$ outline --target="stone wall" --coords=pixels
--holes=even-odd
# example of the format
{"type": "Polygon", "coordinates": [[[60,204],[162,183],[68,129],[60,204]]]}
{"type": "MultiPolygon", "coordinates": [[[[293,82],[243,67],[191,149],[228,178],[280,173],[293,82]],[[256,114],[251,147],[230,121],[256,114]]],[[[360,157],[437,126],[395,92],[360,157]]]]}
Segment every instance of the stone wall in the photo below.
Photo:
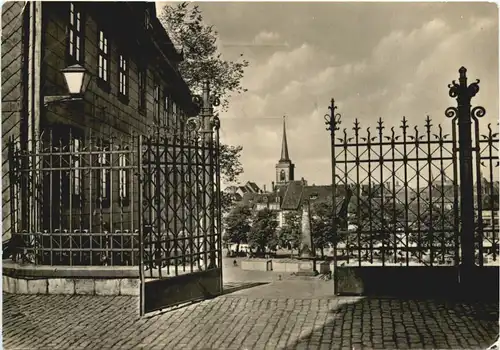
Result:
{"type": "Polygon", "coordinates": [[[103,296],[110,295],[119,295],[138,296],[140,283],[139,279],[135,278],[114,278],[106,279],[88,278],[84,279],[70,278],[24,278],[7,276],[3,275],[3,292],[17,294],[53,294],[76,295],[99,295],[103,296]]]}

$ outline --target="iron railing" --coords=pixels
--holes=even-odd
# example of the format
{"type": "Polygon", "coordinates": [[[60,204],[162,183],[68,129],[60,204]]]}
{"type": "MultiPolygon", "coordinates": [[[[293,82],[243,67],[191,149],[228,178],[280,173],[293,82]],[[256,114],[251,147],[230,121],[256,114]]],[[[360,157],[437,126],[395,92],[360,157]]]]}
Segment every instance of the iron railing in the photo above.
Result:
{"type": "Polygon", "coordinates": [[[487,124],[487,132],[480,133],[478,118],[473,119],[475,129],[474,138],[475,160],[474,166],[476,183],[474,190],[475,198],[474,202],[475,212],[475,238],[476,264],[480,266],[489,263],[498,261],[499,247],[499,184],[498,180],[499,160],[498,153],[499,137],[499,133],[493,131],[491,124],[487,124]]]}
{"type": "Polygon", "coordinates": [[[113,138],[78,137],[71,134],[71,130],[56,135],[49,130],[39,139],[25,145],[11,139],[9,145],[11,206],[13,233],[9,246],[13,259],[38,265],[76,265],[143,266],[151,278],[172,274],[176,275],[201,269],[212,264],[214,255],[220,260],[220,215],[218,210],[220,186],[218,151],[218,117],[212,119],[212,131],[204,135],[196,118],[191,120],[193,127],[183,125],[174,131],[160,128],[146,136],[133,136],[121,139],[113,138]]]}
{"type": "Polygon", "coordinates": [[[405,118],[401,122],[399,135],[393,126],[388,133],[384,133],[384,123],[380,119],[377,124],[376,133],[372,134],[369,127],[363,133],[358,121],[354,121],[354,135],[350,138],[345,128],[334,144],[334,174],[354,188],[354,195],[349,209],[348,220],[348,230],[338,232],[340,242],[337,247],[344,255],[348,265],[354,257],[359,265],[365,262],[373,263],[416,264],[444,264],[451,259],[457,261],[458,253],[458,236],[456,218],[457,185],[456,178],[456,157],[453,153],[457,143],[454,135],[445,134],[439,125],[435,134],[429,117],[421,134],[417,128],[410,129],[405,118]]]}
{"type": "Polygon", "coordinates": [[[55,136],[51,130],[38,140],[29,141],[27,145],[22,145],[14,140],[10,142],[12,211],[14,224],[13,242],[16,242],[17,255],[27,262],[44,265],[138,265],[139,218],[135,208],[139,205],[137,198],[139,184],[136,178],[137,168],[137,144],[135,138],[125,139],[109,138],[105,140],[89,137],[76,137],[70,132],[64,136],[55,136]]]}
{"type": "Polygon", "coordinates": [[[159,275],[176,275],[200,271],[211,265],[221,266],[218,262],[213,262],[213,256],[219,256],[220,217],[218,207],[220,187],[218,160],[218,118],[212,120],[211,129],[205,132],[199,132],[202,125],[193,126],[198,131],[182,130],[175,134],[163,133],[156,136],[141,138],[142,156],[142,166],[141,176],[143,191],[141,215],[145,229],[144,236],[144,256],[143,261],[147,277],[153,277],[155,268],[159,275]]]}
{"type": "MultiPolygon", "coordinates": [[[[451,123],[434,125],[429,116],[422,127],[411,127],[404,117],[398,127],[387,127],[382,119],[378,120],[374,130],[362,128],[358,120],[354,121],[352,129],[340,130],[341,118],[333,99],[329,108],[331,112],[324,117],[331,137],[332,155],[333,205],[335,209],[342,187],[349,185],[354,189],[348,215],[348,229],[337,228],[337,243],[334,249],[335,261],[340,265],[362,266],[371,265],[399,265],[410,266],[459,265],[462,261],[464,242],[468,243],[469,235],[473,237],[476,264],[482,266],[486,260],[492,262],[498,260],[498,216],[498,136],[488,124],[488,133],[480,133],[479,117],[484,116],[484,108],[478,106],[471,111],[469,98],[469,112],[475,131],[471,136],[471,158],[476,159],[473,165],[475,179],[465,180],[462,155],[464,145],[459,136],[459,130],[464,133],[456,113],[447,109],[447,115],[452,118],[451,123]],[[463,207],[472,203],[463,200],[465,191],[464,186],[468,187],[474,192],[475,216],[463,207]],[[473,232],[467,232],[470,222],[475,223],[473,232]],[[488,216],[488,226],[483,223],[484,216],[488,216]]],[[[465,70],[461,69],[461,85],[467,86],[465,70]]],[[[477,83],[473,83],[468,88],[475,93],[477,83]]]]}

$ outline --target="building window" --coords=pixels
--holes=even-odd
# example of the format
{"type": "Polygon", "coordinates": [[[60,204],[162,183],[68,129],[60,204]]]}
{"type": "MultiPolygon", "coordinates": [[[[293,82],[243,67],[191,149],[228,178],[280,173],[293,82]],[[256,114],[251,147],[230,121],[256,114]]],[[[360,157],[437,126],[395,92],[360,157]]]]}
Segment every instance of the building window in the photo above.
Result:
{"type": "Polygon", "coordinates": [[[153,109],[155,123],[158,125],[161,125],[160,116],[160,87],[159,85],[155,85],[153,95],[154,104],[153,109]]]}
{"type": "Polygon", "coordinates": [[[177,124],[179,128],[182,128],[184,121],[184,113],[180,106],[177,106],[177,124]]]}
{"type": "Polygon", "coordinates": [[[84,58],[84,37],[82,19],[82,12],[75,3],[71,2],[70,5],[70,16],[68,30],[68,56],[71,63],[78,63],[83,64],[84,58]]]}
{"type": "Polygon", "coordinates": [[[102,146],[98,155],[98,163],[100,168],[99,170],[97,186],[98,184],[98,205],[101,205],[101,207],[105,208],[109,207],[110,203],[111,188],[110,165],[109,159],[110,155],[110,148],[106,146],[103,147],[102,146]]]}
{"type": "Polygon", "coordinates": [[[280,175],[280,180],[281,182],[286,181],[286,175],[284,170],[281,170],[280,175]]]}
{"type": "Polygon", "coordinates": [[[146,90],[147,84],[147,71],[145,68],[141,68],[138,73],[139,97],[139,111],[143,113],[146,111],[146,94],[147,88],[146,90]]]}
{"type": "Polygon", "coordinates": [[[119,164],[120,168],[119,173],[119,195],[121,203],[125,206],[128,205],[129,199],[129,169],[127,169],[128,163],[128,153],[121,153],[119,156],[119,164]]]}
{"type": "Polygon", "coordinates": [[[119,90],[120,94],[124,96],[128,96],[128,62],[124,55],[119,55],[119,90]]]}
{"type": "Polygon", "coordinates": [[[177,108],[178,108],[175,102],[173,100],[172,102],[172,116],[173,124],[176,128],[178,125],[178,117],[177,112],[178,112],[177,108]]]}
{"type": "Polygon", "coordinates": [[[73,193],[74,195],[79,197],[81,193],[81,171],[80,166],[81,168],[80,159],[81,157],[79,153],[80,149],[80,141],[77,137],[73,141],[73,158],[74,158],[73,162],[73,166],[74,170],[72,187],[73,193]]]}
{"type": "Polygon", "coordinates": [[[109,84],[109,43],[108,38],[105,33],[101,30],[98,31],[99,38],[98,55],[98,77],[103,81],[109,84]]]}
{"type": "Polygon", "coordinates": [[[163,121],[164,125],[168,127],[170,125],[169,120],[169,115],[170,97],[167,92],[165,92],[164,103],[163,121]]]}

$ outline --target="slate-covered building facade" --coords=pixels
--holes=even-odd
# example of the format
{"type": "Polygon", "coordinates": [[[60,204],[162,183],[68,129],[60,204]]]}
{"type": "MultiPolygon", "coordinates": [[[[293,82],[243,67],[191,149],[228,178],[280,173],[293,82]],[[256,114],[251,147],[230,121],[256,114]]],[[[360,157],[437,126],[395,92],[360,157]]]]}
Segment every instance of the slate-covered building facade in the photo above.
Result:
{"type": "Polygon", "coordinates": [[[186,115],[196,114],[190,93],[177,68],[182,59],[182,54],[178,53],[161,24],[157,18],[154,3],[140,2],[45,2],[42,7],[42,29],[41,95],[64,95],[66,87],[60,70],[72,64],[80,64],[93,75],[81,106],[76,103],[50,106],[40,120],[41,128],[59,123],[84,133],[91,129],[102,135],[127,135],[133,132],[146,133],[149,125],[169,125],[177,123],[186,115]],[[113,13],[113,19],[108,18],[113,13]]]}
{"type": "Polygon", "coordinates": [[[2,141],[3,239],[10,237],[10,192],[7,141],[12,137],[21,141],[20,145],[27,145],[29,141],[51,133],[53,138],[65,144],[69,142],[69,135],[76,139],[94,136],[105,144],[110,137],[128,137],[133,134],[147,134],[151,126],[179,127],[186,118],[197,114],[197,108],[193,103],[189,89],[179,73],[178,65],[183,59],[182,53],[177,51],[157,17],[154,3],[140,2],[27,2],[15,1],[6,3],[2,7],[2,141]],[[61,70],[76,64],[82,66],[92,76],[81,101],[44,104],[44,99],[48,96],[68,95],[68,88],[61,70]]]}

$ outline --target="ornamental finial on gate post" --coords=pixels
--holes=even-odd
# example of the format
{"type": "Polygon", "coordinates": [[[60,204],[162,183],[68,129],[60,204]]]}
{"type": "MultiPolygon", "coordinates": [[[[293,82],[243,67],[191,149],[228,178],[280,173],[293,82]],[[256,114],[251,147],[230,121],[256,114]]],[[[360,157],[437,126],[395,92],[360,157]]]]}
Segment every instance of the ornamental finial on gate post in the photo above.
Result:
{"type": "MultiPolygon", "coordinates": [[[[459,70],[459,79],[458,83],[454,80],[448,85],[449,91],[449,96],[457,100],[457,107],[448,107],[445,112],[445,115],[449,118],[454,118],[459,116],[458,108],[470,108],[471,100],[480,90],[479,86],[480,80],[478,79],[474,82],[468,85],[467,70],[463,65],[459,70]]],[[[462,118],[480,118],[484,116],[486,112],[484,107],[478,106],[473,108],[470,113],[460,113],[462,118]]]]}
{"type": "Polygon", "coordinates": [[[187,125],[189,131],[203,134],[207,137],[216,130],[218,130],[220,126],[220,121],[217,115],[214,116],[213,108],[220,105],[220,98],[214,94],[211,94],[209,80],[203,82],[201,95],[193,95],[192,99],[194,104],[199,108],[199,116],[188,118],[187,125]]]}
{"type": "Polygon", "coordinates": [[[220,102],[219,98],[214,94],[210,94],[210,85],[208,80],[206,80],[203,85],[203,91],[202,95],[203,105],[201,113],[201,117],[203,118],[203,132],[207,134],[215,132],[214,131],[220,123],[217,117],[214,116],[213,109],[214,106],[219,106],[220,102]]]}
{"type": "Polygon", "coordinates": [[[324,115],[325,123],[327,126],[326,130],[329,131],[333,134],[340,128],[337,126],[341,124],[341,114],[335,112],[338,107],[335,105],[335,101],[332,97],[330,106],[327,108],[331,111],[330,112],[324,115]]]}

